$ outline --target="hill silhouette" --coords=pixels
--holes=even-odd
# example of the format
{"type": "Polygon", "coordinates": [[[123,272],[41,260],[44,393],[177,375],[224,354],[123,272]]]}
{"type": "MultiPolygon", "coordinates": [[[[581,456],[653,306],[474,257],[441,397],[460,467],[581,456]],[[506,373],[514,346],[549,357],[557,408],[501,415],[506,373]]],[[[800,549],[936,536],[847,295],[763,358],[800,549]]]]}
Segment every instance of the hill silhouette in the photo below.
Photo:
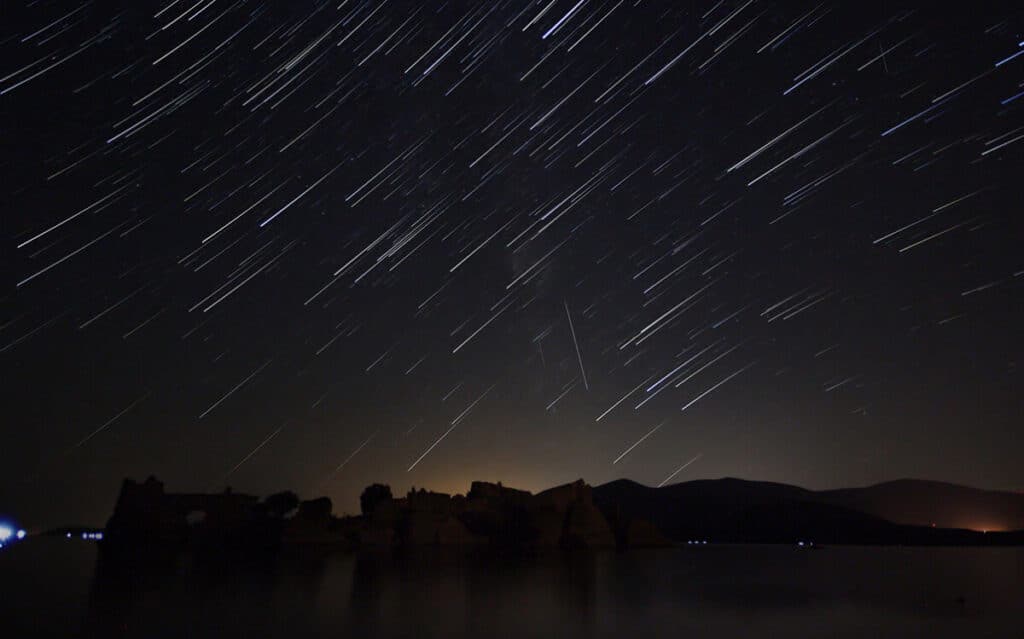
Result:
{"type": "Polygon", "coordinates": [[[983,533],[962,529],[976,522],[989,522],[984,530],[1024,530],[1024,496],[1013,493],[982,490],[938,482],[903,480],[861,488],[815,491],[785,484],[725,478],[714,480],[698,480],[654,488],[624,478],[593,488],[594,503],[609,517],[645,518],[670,538],[677,541],[706,540],[737,542],[789,542],[806,539],[826,543],[863,543],[950,544],[1003,542],[1020,537],[1020,533],[984,537],[983,533]]]}
{"type": "Polygon", "coordinates": [[[859,488],[852,488],[824,491],[817,493],[824,501],[875,515],[897,523],[994,531],[1024,529],[1024,494],[1012,492],[985,490],[943,482],[914,479],[902,479],[859,488]]]}

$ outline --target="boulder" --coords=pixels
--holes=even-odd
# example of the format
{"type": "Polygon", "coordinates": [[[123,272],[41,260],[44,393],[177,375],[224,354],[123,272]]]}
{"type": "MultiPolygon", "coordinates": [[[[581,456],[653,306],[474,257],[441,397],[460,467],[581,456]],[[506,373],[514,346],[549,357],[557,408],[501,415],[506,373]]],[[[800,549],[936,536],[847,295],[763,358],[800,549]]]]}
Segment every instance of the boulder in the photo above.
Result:
{"type": "Polygon", "coordinates": [[[566,520],[566,512],[548,507],[535,507],[530,510],[530,521],[533,534],[530,541],[535,545],[543,547],[556,547],[562,543],[566,520]]]}
{"type": "Polygon", "coordinates": [[[610,548],[616,545],[615,537],[605,517],[592,502],[578,501],[569,506],[568,514],[562,538],[562,545],[571,548],[610,548]]]}
{"type": "Polygon", "coordinates": [[[472,534],[466,526],[455,517],[440,515],[419,511],[410,512],[402,524],[401,544],[413,546],[434,545],[472,545],[486,542],[487,538],[472,534]]]}

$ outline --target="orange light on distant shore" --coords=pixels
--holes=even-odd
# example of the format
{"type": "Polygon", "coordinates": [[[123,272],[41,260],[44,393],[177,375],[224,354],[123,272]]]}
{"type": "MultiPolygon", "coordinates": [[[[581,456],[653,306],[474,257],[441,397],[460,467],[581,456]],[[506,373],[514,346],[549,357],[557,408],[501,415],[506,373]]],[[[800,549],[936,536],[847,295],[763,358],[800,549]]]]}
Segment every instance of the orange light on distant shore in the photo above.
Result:
{"type": "Polygon", "coordinates": [[[984,533],[993,532],[1005,532],[1009,530],[1007,526],[991,522],[977,522],[966,527],[970,530],[984,533]]]}

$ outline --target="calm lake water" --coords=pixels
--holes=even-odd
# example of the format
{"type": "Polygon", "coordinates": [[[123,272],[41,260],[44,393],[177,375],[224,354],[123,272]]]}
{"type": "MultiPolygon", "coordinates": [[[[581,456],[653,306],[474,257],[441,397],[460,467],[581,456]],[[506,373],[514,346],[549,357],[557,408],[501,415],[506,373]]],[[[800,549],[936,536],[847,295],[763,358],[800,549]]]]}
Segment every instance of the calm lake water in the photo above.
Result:
{"type": "Polygon", "coordinates": [[[569,554],[555,553],[529,557],[471,556],[423,551],[412,557],[343,554],[276,560],[273,565],[243,570],[211,570],[182,561],[163,574],[126,572],[98,565],[96,547],[88,542],[38,538],[0,552],[0,636],[21,637],[601,637],[1024,637],[1024,548],[953,549],[832,547],[810,552],[779,546],[707,546],[619,553],[569,554]]]}

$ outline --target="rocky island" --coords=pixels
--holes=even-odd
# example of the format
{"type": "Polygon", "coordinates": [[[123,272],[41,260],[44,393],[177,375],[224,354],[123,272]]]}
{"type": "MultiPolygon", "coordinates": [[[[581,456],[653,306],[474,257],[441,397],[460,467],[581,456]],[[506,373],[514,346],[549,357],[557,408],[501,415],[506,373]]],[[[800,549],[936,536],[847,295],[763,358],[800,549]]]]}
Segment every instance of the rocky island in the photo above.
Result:
{"type": "Polygon", "coordinates": [[[108,549],[148,546],[239,552],[297,547],[398,548],[429,546],[478,546],[536,548],[616,548],[665,546],[672,543],[647,521],[637,517],[606,516],[595,504],[591,486],[580,480],[534,494],[497,483],[474,481],[466,495],[452,495],[413,488],[403,497],[394,497],[387,485],[373,484],[364,490],[360,499],[361,515],[337,517],[332,512],[332,501],[326,497],[302,501],[293,493],[283,492],[264,498],[230,491],[212,494],[168,493],[161,482],[152,476],[143,482],[124,479],[115,509],[106,526],[103,544],[108,549]]]}

